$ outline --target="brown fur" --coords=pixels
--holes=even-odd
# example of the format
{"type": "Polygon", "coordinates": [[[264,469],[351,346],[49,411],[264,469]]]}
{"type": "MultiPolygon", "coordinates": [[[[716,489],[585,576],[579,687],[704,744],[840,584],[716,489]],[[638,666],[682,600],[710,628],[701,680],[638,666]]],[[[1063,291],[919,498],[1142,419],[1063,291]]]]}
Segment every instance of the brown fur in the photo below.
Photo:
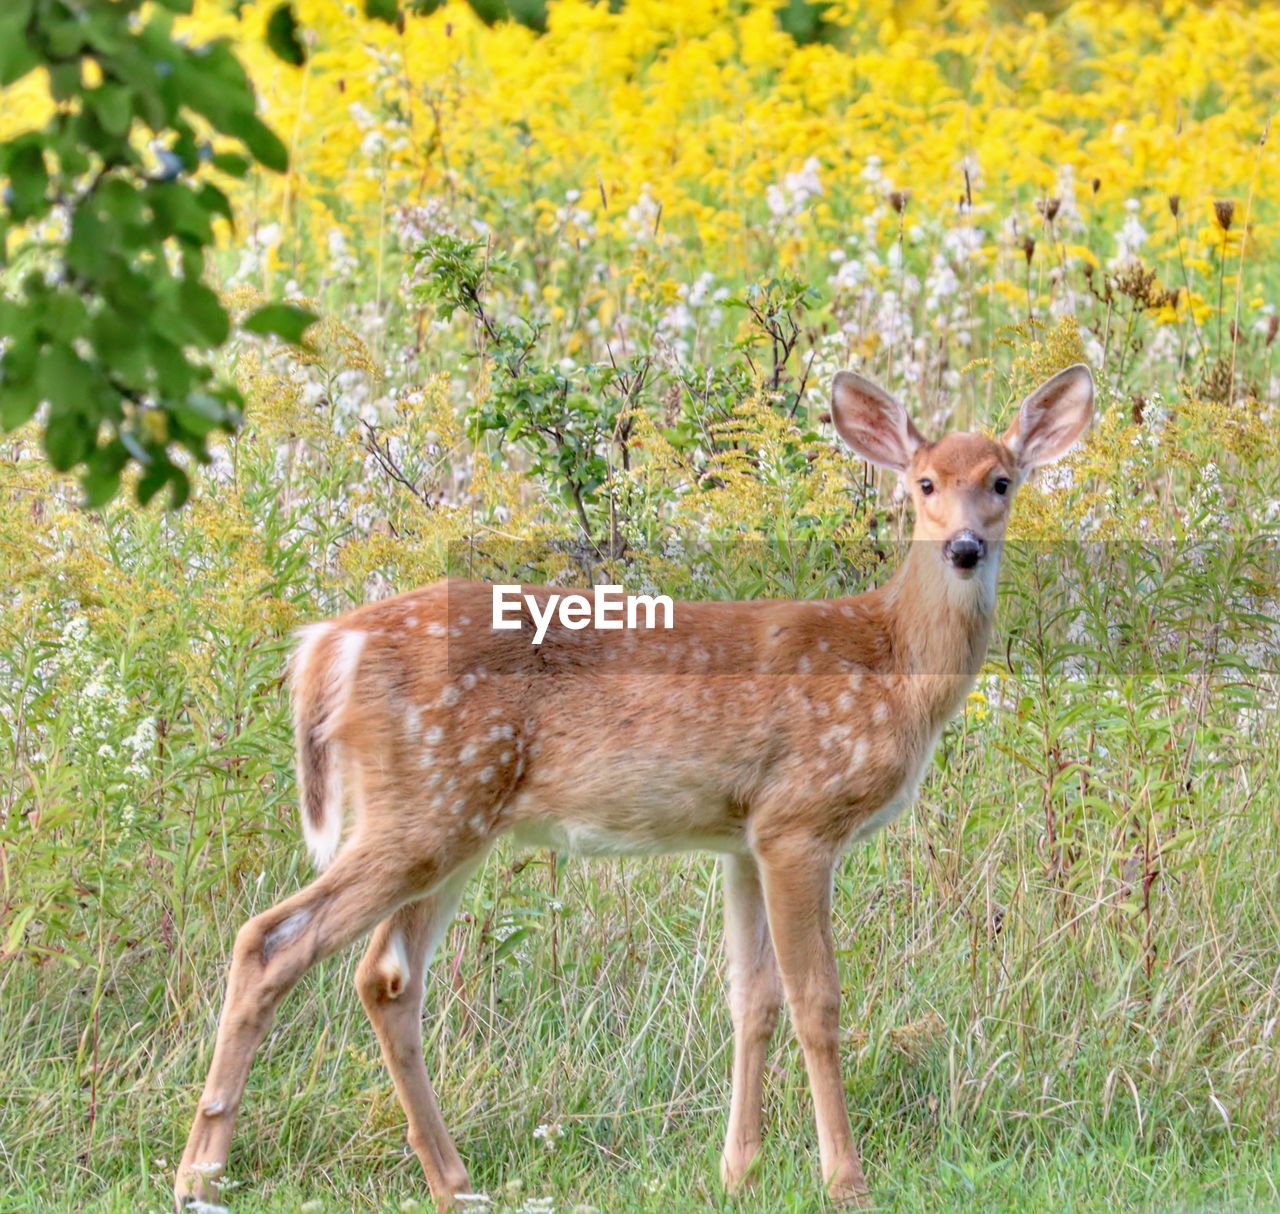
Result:
{"type": "Polygon", "coordinates": [[[210,1192],[196,1164],[223,1165],[250,1060],[280,999],[306,967],[380,924],[359,973],[359,987],[408,1116],[410,1135],[438,1204],[446,1206],[467,1179],[422,1066],[416,1031],[429,944],[451,914],[466,875],[500,834],[577,850],[660,852],[696,847],[723,852],[735,1044],[734,1091],[721,1171],[728,1186],[742,1184],[759,1144],[763,1053],[785,990],[813,1086],[824,1177],[836,1199],[859,1200],[867,1192],[845,1109],[837,1047],[839,995],[829,909],[832,870],[844,846],[908,806],[944,722],[960,707],[984,659],[994,606],[995,571],[1013,490],[1025,472],[1023,439],[1053,459],[1089,420],[1078,370],[1049,409],[1033,396],[1003,441],[963,433],[927,444],[891,398],[856,376],[837,377],[836,425],[863,452],[904,472],[912,484],[917,519],[910,554],[885,587],[834,601],[680,602],[672,631],[573,631],[553,624],[541,646],[531,645],[532,621],[519,631],[494,631],[489,586],[446,581],[359,608],[308,634],[292,671],[301,783],[308,840],[339,828],[338,780],[347,786],[350,824],[334,863],[312,886],[248,923],[239,935],[213,1064],[178,1179],[178,1195],[210,1192]],[[965,530],[984,537],[989,562],[971,575],[948,566],[943,543],[965,530]]]}

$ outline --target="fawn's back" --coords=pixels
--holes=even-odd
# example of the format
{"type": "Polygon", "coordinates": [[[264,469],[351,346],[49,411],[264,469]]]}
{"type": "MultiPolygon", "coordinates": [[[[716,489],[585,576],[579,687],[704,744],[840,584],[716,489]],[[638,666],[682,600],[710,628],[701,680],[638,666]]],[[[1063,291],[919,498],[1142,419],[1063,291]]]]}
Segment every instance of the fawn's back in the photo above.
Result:
{"type": "MultiPolygon", "coordinates": [[[[400,836],[411,823],[413,844],[435,849],[512,830],[520,841],[584,853],[660,852],[697,848],[737,851],[803,817],[835,841],[857,836],[859,829],[906,805],[940,726],[968,685],[962,674],[907,671],[884,590],[839,601],[677,603],[671,630],[577,631],[553,624],[540,645],[531,645],[532,620],[519,632],[491,628],[491,587],[449,580],[366,606],[307,632],[293,672],[300,735],[315,729],[348,781],[358,831],[368,814],[397,816],[400,836]]],[[[308,838],[322,860],[335,847],[338,806],[316,807],[308,838]]]]}

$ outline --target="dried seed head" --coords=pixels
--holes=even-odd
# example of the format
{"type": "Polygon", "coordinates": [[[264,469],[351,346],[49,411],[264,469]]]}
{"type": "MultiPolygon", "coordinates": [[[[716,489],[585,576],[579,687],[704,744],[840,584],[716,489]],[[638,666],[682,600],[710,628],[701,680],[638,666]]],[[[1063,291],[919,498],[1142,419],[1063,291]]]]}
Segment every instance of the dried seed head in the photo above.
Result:
{"type": "Polygon", "coordinates": [[[1215,200],[1214,205],[1214,214],[1220,228],[1225,232],[1229,231],[1232,225],[1235,209],[1235,204],[1233,200],[1215,200]]]}
{"type": "Polygon", "coordinates": [[[1061,199],[1057,197],[1048,197],[1037,200],[1036,206],[1046,221],[1052,223],[1059,212],[1061,205],[1061,199]]]}
{"type": "Polygon", "coordinates": [[[1021,247],[1028,265],[1031,263],[1036,246],[1036,241],[1032,236],[1027,235],[1022,242],[1021,247]]]}
{"type": "Polygon", "coordinates": [[[1278,333],[1280,333],[1280,314],[1273,314],[1269,319],[1266,333],[1265,346],[1270,347],[1275,341],[1278,333]]]}
{"type": "Polygon", "coordinates": [[[1093,177],[1091,184],[1092,191],[1095,195],[1099,192],[1101,185],[1101,180],[1097,177],[1093,177]]]}
{"type": "Polygon", "coordinates": [[[1180,204],[1180,195],[1176,194],[1172,194],[1168,196],[1168,204],[1170,212],[1173,217],[1177,218],[1179,214],[1180,204]]]}
{"type": "Polygon", "coordinates": [[[888,201],[897,214],[902,215],[906,208],[910,195],[910,190],[891,190],[888,195],[888,201]]]}

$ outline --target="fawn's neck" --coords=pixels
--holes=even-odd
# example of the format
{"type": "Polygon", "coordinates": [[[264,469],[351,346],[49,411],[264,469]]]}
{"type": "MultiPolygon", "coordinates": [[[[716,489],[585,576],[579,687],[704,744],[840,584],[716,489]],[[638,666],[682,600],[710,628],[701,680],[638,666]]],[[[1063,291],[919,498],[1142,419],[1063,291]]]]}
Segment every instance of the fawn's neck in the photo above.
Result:
{"type": "Polygon", "coordinates": [[[894,645],[903,673],[942,676],[963,696],[984,662],[992,625],[1000,552],[994,549],[981,570],[965,581],[944,565],[937,543],[912,542],[905,562],[884,587],[894,645]]]}

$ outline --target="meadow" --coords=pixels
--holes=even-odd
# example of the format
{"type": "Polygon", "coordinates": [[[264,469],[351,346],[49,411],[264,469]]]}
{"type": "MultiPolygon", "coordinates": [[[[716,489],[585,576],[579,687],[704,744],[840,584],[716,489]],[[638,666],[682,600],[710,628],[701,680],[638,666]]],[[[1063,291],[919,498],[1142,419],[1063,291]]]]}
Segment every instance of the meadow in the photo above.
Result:
{"type": "MultiPolygon", "coordinates": [[[[693,598],[814,597],[875,585],[894,565],[909,524],[896,480],[841,453],[826,415],[833,372],[857,367],[900,395],[925,433],[1004,427],[1023,395],[1054,370],[1086,360],[1099,381],[1098,420],[1086,444],[1020,491],[989,662],[908,817],[846,856],[835,896],[850,1107],[878,1208],[889,1210],[1280,1210],[1280,385],[1280,164],[1270,123],[1280,87],[1280,7],[1239,3],[832,2],[820,41],[797,43],[771,3],[549,0],[546,31],[481,23],[460,3],[387,27],[334,0],[299,0],[308,62],[287,68],[262,45],[271,3],[198,0],[186,35],[231,38],[291,156],[288,173],[236,182],[212,285],[237,313],[282,296],[318,313],[307,348],[237,336],[222,367],[247,400],[242,429],[216,442],[187,506],[81,508],[78,486],[50,471],[30,429],[0,437],[0,1213],[163,1210],[211,1050],[230,945],[238,925],[310,879],[299,833],[283,666],[298,625],[455,571],[566,584],[601,578],[693,598]]],[[[770,1054],[764,1153],[754,1191],[730,1200],[716,1180],[731,1048],[714,858],[591,861],[498,848],[469,889],[431,975],[423,1024],[427,1064],[478,1194],[468,1208],[523,1214],[823,1209],[805,1068],[784,1020],[770,1054]]],[[[353,987],[356,949],[313,970],[286,1002],[252,1072],[223,1195],[235,1210],[394,1211],[430,1207],[396,1099],[353,987]]],[[[4,93],[0,137],[40,119],[42,86],[31,77],[4,93]]]]}

